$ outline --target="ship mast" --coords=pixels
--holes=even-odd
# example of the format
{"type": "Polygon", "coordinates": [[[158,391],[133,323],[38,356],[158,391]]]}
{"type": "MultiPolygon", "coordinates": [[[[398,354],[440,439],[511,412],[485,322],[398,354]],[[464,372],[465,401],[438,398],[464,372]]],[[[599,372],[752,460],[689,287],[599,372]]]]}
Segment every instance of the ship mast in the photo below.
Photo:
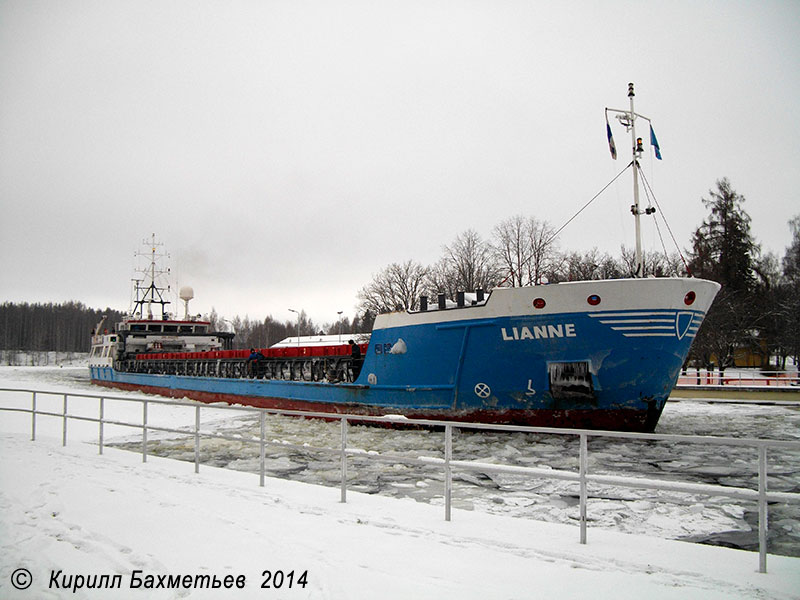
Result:
{"type": "Polygon", "coordinates": [[[630,103],[630,110],[605,109],[610,112],[616,113],[616,117],[631,135],[633,176],[633,195],[634,203],[630,208],[635,220],[635,262],[634,277],[640,278],[644,276],[644,258],[642,249],[640,215],[645,214],[651,214],[655,212],[654,208],[649,207],[642,211],[639,202],[639,161],[643,152],[643,142],[641,137],[637,137],[636,133],[635,122],[638,117],[650,122],[649,118],[636,113],[634,107],[634,83],[628,83],[628,95],[630,103]]]}
{"type": "Polygon", "coordinates": [[[628,94],[630,101],[630,128],[632,144],[633,178],[633,191],[634,203],[631,208],[635,221],[635,277],[642,277],[644,273],[644,260],[642,251],[639,197],[638,172],[638,160],[641,156],[642,152],[642,146],[641,139],[637,141],[635,127],[636,114],[634,110],[634,96],[635,96],[633,83],[629,83],[628,90],[628,94]]]}
{"type": "Polygon", "coordinates": [[[156,283],[158,277],[169,273],[169,269],[158,268],[158,260],[169,255],[158,250],[163,244],[155,241],[155,234],[152,234],[149,243],[146,239],[142,244],[150,248],[149,253],[137,252],[135,256],[149,256],[149,266],[136,270],[144,275],[144,279],[137,279],[133,281],[135,295],[131,312],[131,317],[138,313],[145,318],[144,306],[147,305],[146,318],[152,321],[153,317],[152,304],[161,305],[161,320],[167,320],[166,305],[171,303],[163,298],[163,292],[170,288],[158,287],[156,283]]]}

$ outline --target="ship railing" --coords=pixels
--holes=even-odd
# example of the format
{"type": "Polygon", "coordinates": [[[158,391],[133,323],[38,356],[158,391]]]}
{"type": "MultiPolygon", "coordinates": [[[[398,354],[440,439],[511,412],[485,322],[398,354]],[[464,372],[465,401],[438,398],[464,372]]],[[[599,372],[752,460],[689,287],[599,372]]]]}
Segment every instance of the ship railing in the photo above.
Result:
{"type": "Polygon", "coordinates": [[[676,387],[711,386],[785,388],[800,388],[800,374],[796,371],[774,371],[755,369],[727,369],[723,371],[704,369],[688,369],[681,372],[676,387]]]}
{"type": "Polygon", "coordinates": [[[376,416],[262,408],[139,397],[12,388],[0,388],[0,392],[30,394],[30,406],[0,406],[0,411],[31,414],[31,441],[36,439],[37,417],[54,417],[62,420],[62,445],[67,446],[68,424],[71,420],[98,424],[97,446],[100,455],[107,444],[103,434],[106,425],[140,429],[142,463],[148,459],[149,433],[156,432],[193,436],[195,473],[199,473],[201,461],[201,439],[216,439],[259,445],[259,486],[266,485],[266,446],[337,453],[340,463],[340,502],[346,502],[348,464],[352,459],[441,467],[444,474],[444,519],[449,522],[452,517],[453,471],[469,471],[516,474],[536,479],[550,479],[574,482],[579,486],[579,518],[580,544],[587,544],[589,485],[594,484],[725,497],[755,501],[758,508],[759,573],[767,573],[768,503],[800,504],[800,493],[769,491],[767,483],[768,469],[768,450],[800,451],[800,441],[623,432],[492,424],[423,419],[410,419],[397,415],[376,416]],[[729,446],[750,447],[758,458],[758,489],[731,486],[590,473],[588,443],[589,438],[609,438],[729,446]],[[459,430],[517,432],[578,437],[578,471],[453,459],[453,433],[459,430]],[[443,431],[441,457],[422,456],[412,457],[391,453],[378,453],[348,446],[348,426],[353,423],[367,423],[417,428],[422,427],[443,431]],[[337,448],[300,445],[267,439],[267,415],[280,415],[340,421],[340,443],[337,448]],[[202,430],[200,413],[205,410],[258,414],[260,436],[246,436],[202,430]],[[158,426],[148,421],[148,408],[154,404],[188,408],[194,410],[194,425],[189,429],[158,426]],[[108,418],[106,412],[108,402],[140,403],[142,407],[141,419],[134,422],[108,418]],[[68,411],[73,397],[98,400],[98,417],[68,411]],[[42,409],[41,402],[43,397],[59,398],[61,411],[42,409]]]}
{"type": "Polygon", "coordinates": [[[176,359],[164,358],[154,353],[152,358],[125,359],[116,362],[116,368],[122,372],[204,377],[213,377],[231,379],[257,379],[307,381],[333,383],[352,383],[355,379],[353,366],[354,360],[351,356],[312,356],[272,357],[250,362],[245,358],[214,358],[176,359]]]}

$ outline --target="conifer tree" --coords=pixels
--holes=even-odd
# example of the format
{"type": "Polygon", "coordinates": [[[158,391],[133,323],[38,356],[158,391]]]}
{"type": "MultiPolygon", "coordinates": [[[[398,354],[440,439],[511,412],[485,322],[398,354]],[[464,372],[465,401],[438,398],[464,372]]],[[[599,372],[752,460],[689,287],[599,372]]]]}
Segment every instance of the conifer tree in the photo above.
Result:
{"type": "Polygon", "coordinates": [[[760,249],[750,234],[750,218],[743,207],[745,198],[733,190],[728,179],[724,178],[717,181],[717,189],[709,191],[710,199],[702,199],[703,204],[710,212],[709,216],[695,232],[692,239],[693,249],[690,267],[694,275],[719,282],[727,289],[739,291],[751,291],[755,284],[754,268],[760,249]]]}
{"type": "Polygon", "coordinates": [[[758,350],[760,342],[758,332],[761,323],[764,319],[766,307],[755,294],[758,282],[755,272],[760,249],[750,233],[750,218],[743,208],[745,198],[734,190],[726,177],[716,182],[717,188],[709,191],[710,198],[701,200],[710,213],[693,235],[690,271],[695,276],[719,282],[722,288],[706,317],[706,321],[698,334],[692,353],[708,366],[713,361],[723,370],[733,365],[737,350],[743,348],[758,350]]]}
{"type": "Polygon", "coordinates": [[[792,241],[783,259],[783,280],[779,304],[782,324],[779,329],[779,339],[785,355],[794,356],[795,365],[800,364],[800,214],[788,222],[792,232],[792,241]]]}

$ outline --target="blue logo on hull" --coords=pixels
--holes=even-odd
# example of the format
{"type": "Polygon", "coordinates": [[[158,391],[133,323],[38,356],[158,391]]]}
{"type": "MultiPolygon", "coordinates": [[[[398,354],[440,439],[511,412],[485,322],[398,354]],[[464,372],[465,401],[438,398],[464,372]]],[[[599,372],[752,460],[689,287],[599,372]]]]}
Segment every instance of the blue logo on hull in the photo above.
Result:
{"type": "MultiPolygon", "coordinates": [[[[676,333],[679,340],[682,340],[689,332],[694,320],[694,314],[687,311],[682,311],[677,313],[675,321],[676,333]]],[[[696,331],[696,327],[692,335],[693,336],[696,331]]]]}

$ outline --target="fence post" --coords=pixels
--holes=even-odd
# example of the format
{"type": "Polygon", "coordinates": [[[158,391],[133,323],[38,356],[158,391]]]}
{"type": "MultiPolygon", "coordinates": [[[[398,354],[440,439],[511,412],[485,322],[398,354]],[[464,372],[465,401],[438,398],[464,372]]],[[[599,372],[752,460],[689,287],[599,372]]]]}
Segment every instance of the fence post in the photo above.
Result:
{"type": "Polygon", "coordinates": [[[99,454],[103,455],[103,445],[104,441],[103,437],[104,431],[104,398],[100,396],[99,409],[99,454]]]}
{"type": "Polygon", "coordinates": [[[450,464],[452,456],[452,425],[445,425],[445,520],[450,522],[451,518],[452,477],[452,472],[450,464]]]}
{"type": "Polygon", "coordinates": [[[581,432],[580,437],[579,477],[580,475],[580,544],[587,544],[587,485],[586,478],[588,467],[588,448],[587,435],[581,432]]]}
{"type": "Polygon", "coordinates": [[[768,517],[766,496],[767,490],[767,449],[765,445],[759,445],[758,450],[759,454],[758,467],[759,465],[758,482],[758,486],[759,498],[758,505],[759,547],[759,573],[767,573],[767,543],[768,517]]]}
{"type": "Polygon", "coordinates": [[[265,437],[266,425],[265,412],[262,408],[260,411],[260,486],[264,488],[265,482],[265,437]]]}
{"type": "Polygon", "coordinates": [[[200,427],[200,406],[198,405],[195,412],[195,450],[194,448],[195,456],[195,473],[199,473],[199,459],[200,437],[199,433],[200,427]]]}
{"type": "Polygon", "coordinates": [[[68,407],[67,398],[67,394],[63,394],[63,413],[62,436],[62,446],[66,446],[67,442],[67,417],[68,407]]]}
{"type": "Polygon", "coordinates": [[[346,450],[347,442],[347,419],[344,417],[341,418],[341,449],[340,453],[341,469],[341,503],[346,503],[347,466],[346,450]]]}
{"type": "Polygon", "coordinates": [[[34,390],[32,393],[32,412],[31,435],[31,441],[35,441],[36,427],[36,393],[34,390]]]}
{"type": "Polygon", "coordinates": [[[147,410],[148,404],[147,400],[143,400],[143,417],[142,436],[143,434],[142,443],[142,462],[146,462],[147,458],[147,410]]]}

